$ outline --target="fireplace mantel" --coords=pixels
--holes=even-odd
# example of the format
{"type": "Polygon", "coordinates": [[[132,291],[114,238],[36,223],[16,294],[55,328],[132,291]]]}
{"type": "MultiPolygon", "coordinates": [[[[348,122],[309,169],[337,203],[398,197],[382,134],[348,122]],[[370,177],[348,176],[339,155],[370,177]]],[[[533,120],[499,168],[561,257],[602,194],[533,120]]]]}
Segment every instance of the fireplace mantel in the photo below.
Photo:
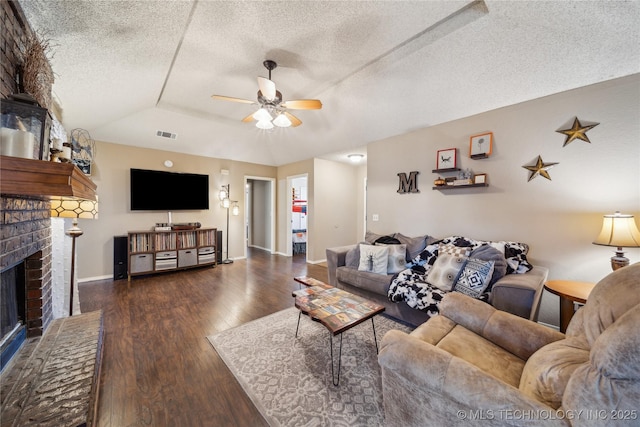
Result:
{"type": "Polygon", "coordinates": [[[71,163],[61,163],[4,156],[0,156],[0,194],[5,195],[36,196],[66,196],[92,200],[96,200],[96,184],[77,167],[71,163]]]}

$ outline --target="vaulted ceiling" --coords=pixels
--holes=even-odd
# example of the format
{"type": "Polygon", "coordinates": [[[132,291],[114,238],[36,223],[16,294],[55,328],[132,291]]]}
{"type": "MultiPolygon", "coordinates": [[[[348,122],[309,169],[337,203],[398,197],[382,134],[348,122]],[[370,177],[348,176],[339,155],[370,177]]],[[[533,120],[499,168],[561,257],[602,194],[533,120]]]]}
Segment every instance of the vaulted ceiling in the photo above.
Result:
{"type": "Polygon", "coordinates": [[[20,0],[31,26],[55,44],[52,66],[56,75],[54,94],[62,106],[65,129],[84,128],[96,140],[277,166],[314,157],[337,158],[363,149],[370,142],[558,92],[640,72],[640,1],[263,1],[80,1],[20,0]],[[212,93],[256,100],[257,76],[269,76],[262,64],[266,58],[279,63],[271,76],[284,99],[317,98],[323,102],[323,109],[293,112],[303,123],[300,127],[262,130],[240,120],[257,108],[253,105],[211,99],[212,93]],[[175,140],[155,136],[158,130],[178,134],[175,140]]]}

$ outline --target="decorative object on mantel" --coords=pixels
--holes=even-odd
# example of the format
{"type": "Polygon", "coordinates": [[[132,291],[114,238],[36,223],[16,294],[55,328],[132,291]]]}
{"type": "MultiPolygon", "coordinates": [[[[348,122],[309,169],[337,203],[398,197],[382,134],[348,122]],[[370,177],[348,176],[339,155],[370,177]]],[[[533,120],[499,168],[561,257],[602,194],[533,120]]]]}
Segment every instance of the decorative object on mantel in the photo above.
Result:
{"type": "Polygon", "coordinates": [[[528,181],[530,181],[539,175],[551,180],[551,178],[548,172],[549,169],[558,164],[557,162],[551,163],[545,163],[539,154],[537,160],[535,165],[525,166],[522,167],[530,171],[530,175],[529,176],[528,181]]]}
{"type": "Polygon", "coordinates": [[[96,156],[96,147],[95,142],[91,137],[88,131],[78,128],[71,130],[72,162],[78,166],[86,175],[91,175],[91,168],[96,156]]]}
{"type": "Polygon", "coordinates": [[[622,214],[617,210],[615,214],[604,215],[602,229],[593,244],[600,245],[617,247],[615,254],[611,259],[611,266],[614,271],[622,267],[629,265],[629,259],[624,256],[623,247],[640,247],[640,233],[634,219],[634,215],[622,214]]]}
{"type": "Polygon", "coordinates": [[[455,148],[450,148],[448,149],[438,150],[437,155],[436,170],[442,170],[455,169],[457,166],[457,155],[456,157],[457,149],[455,148]]]}
{"type": "Polygon", "coordinates": [[[96,201],[67,197],[57,197],[51,198],[51,217],[73,218],[73,226],[64,232],[72,238],[70,281],[69,302],[69,316],[73,316],[73,306],[75,282],[75,276],[76,238],[83,234],[83,230],[78,227],[78,218],[89,219],[98,219],[98,201],[96,195],[96,201]]]}
{"type": "Polygon", "coordinates": [[[563,147],[567,145],[576,139],[579,139],[589,143],[591,142],[586,134],[586,132],[598,125],[600,123],[595,123],[588,125],[583,125],[576,116],[573,123],[570,129],[562,129],[555,131],[566,135],[565,141],[563,147]]]}
{"type": "Polygon", "coordinates": [[[53,57],[52,46],[51,40],[45,36],[36,32],[28,35],[26,41],[20,50],[20,58],[21,62],[19,72],[19,80],[21,80],[22,88],[25,92],[29,94],[45,109],[51,107],[51,87],[54,82],[54,74],[49,61],[49,57],[53,57]]]}
{"type": "Polygon", "coordinates": [[[412,193],[419,193],[417,181],[417,176],[419,173],[419,171],[412,171],[409,173],[409,177],[407,177],[406,173],[402,172],[397,174],[399,178],[399,186],[397,191],[399,194],[412,193]]]}
{"type": "Polygon", "coordinates": [[[233,215],[235,216],[239,215],[239,206],[237,201],[230,200],[230,184],[221,185],[221,189],[219,193],[220,205],[227,210],[226,215],[226,258],[220,263],[225,264],[229,264],[233,263],[233,260],[229,258],[229,210],[231,209],[233,215]]]}
{"type": "Polygon", "coordinates": [[[38,160],[49,160],[49,146],[50,130],[52,118],[47,109],[40,106],[33,97],[27,94],[15,94],[0,103],[2,134],[2,141],[3,155],[15,155],[12,153],[23,153],[16,157],[30,158],[38,160]],[[26,152],[31,145],[33,147],[30,153],[26,152]],[[33,140],[28,134],[33,134],[33,140]]]}
{"type": "Polygon", "coordinates": [[[470,158],[475,159],[480,159],[487,158],[492,154],[493,132],[486,132],[486,133],[474,135],[470,137],[470,147],[469,152],[470,158]]]}
{"type": "Polygon", "coordinates": [[[435,180],[434,181],[434,185],[437,186],[442,186],[446,185],[446,180],[440,177],[435,180]]]}

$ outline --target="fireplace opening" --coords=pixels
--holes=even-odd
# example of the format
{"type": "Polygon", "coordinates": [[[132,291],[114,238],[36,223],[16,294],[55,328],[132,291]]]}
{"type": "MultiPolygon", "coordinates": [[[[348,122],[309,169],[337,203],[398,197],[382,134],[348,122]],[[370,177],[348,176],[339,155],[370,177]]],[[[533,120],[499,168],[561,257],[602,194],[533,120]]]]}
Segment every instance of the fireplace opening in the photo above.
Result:
{"type": "Polygon", "coordinates": [[[11,358],[21,346],[26,337],[25,319],[26,317],[26,274],[25,263],[24,261],[6,269],[0,273],[0,368],[1,371],[11,358]]]}

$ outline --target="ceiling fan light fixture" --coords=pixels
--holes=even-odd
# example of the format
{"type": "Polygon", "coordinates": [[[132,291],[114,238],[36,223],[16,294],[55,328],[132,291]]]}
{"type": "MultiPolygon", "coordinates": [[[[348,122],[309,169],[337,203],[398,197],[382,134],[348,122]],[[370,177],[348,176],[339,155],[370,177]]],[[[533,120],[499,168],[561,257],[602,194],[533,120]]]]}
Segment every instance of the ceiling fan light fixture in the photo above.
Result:
{"type": "Polygon", "coordinates": [[[253,118],[256,120],[261,121],[268,121],[270,122],[273,118],[269,112],[265,108],[261,108],[253,114],[253,118]]]}
{"type": "Polygon", "coordinates": [[[269,130],[273,128],[274,127],[273,123],[269,120],[260,120],[256,123],[256,127],[260,129],[267,130],[269,130]]]}
{"type": "Polygon", "coordinates": [[[290,127],[292,124],[291,120],[285,115],[281,113],[273,120],[273,124],[279,127],[290,127]]]}
{"type": "Polygon", "coordinates": [[[364,157],[364,155],[362,154],[349,154],[347,157],[354,163],[359,163],[364,157]]]}

